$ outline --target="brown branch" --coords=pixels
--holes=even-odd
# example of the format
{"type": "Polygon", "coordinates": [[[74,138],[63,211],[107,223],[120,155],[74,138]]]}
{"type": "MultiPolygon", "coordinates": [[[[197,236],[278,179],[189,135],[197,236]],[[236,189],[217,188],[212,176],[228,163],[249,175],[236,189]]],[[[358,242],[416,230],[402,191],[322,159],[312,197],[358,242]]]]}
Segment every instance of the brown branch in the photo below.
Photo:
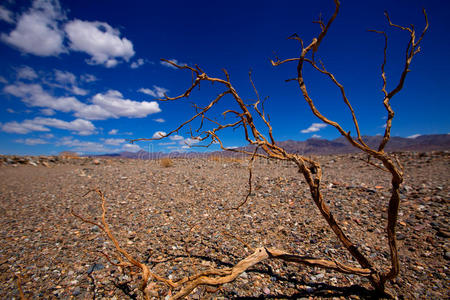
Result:
{"type": "Polygon", "coordinates": [[[348,274],[355,274],[366,277],[371,275],[371,270],[346,266],[331,261],[320,259],[316,259],[309,257],[304,257],[296,255],[292,255],[280,250],[272,249],[262,247],[256,249],[251,255],[242,260],[232,268],[220,270],[211,270],[213,277],[204,275],[185,282],[189,283],[170,299],[180,299],[191,293],[196,287],[204,285],[209,286],[217,286],[232,282],[241,274],[255,265],[267,259],[279,259],[284,261],[297,263],[315,267],[336,270],[348,274]]]}
{"type": "MultiPolygon", "coordinates": [[[[384,292],[386,282],[396,277],[399,271],[399,262],[396,241],[396,227],[400,202],[399,189],[403,179],[403,172],[401,164],[396,156],[392,157],[384,152],[385,145],[389,141],[392,122],[394,115],[390,101],[403,87],[412,59],[420,50],[420,44],[428,28],[428,18],[424,10],[426,25],[417,41],[414,26],[405,27],[392,23],[387,12],[386,17],[390,27],[408,32],[410,37],[405,53],[405,60],[399,81],[393,90],[388,91],[385,71],[387,52],[387,34],[382,31],[370,30],[384,35],[385,42],[381,67],[381,75],[383,82],[382,91],[384,95],[383,103],[388,113],[384,137],[377,150],[371,148],[363,141],[355,112],[346,94],[344,87],[336,78],[334,74],[326,70],[322,61],[319,66],[315,60],[315,55],[321,43],[338,13],[340,5],[339,0],[334,0],[335,10],[328,22],[324,22],[321,16],[315,23],[319,24],[321,31],[307,46],[296,34],[289,38],[300,42],[301,50],[299,57],[282,60],[276,59],[270,62],[275,66],[295,61],[297,65],[297,75],[296,80],[303,97],[314,115],[323,122],[336,128],[340,134],[346,138],[351,145],[381,162],[383,167],[373,163],[368,158],[367,163],[391,174],[392,188],[388,206],[387,235],[390,254],[390,268],[386,271],[378,271],[374,265],[351,241],[337,221],[323,197],[321,189],[322,169],[318,161],[301,155],[289,153],[283,148],[277,145],[273,136],[269,115],[265,113],[264,106],[249,71],[249,79],[257,98],[254,104],[245,103],[232,84],[228,72],[223,70],[225,79],[210,77],[198,66],[179,65],[168,60],[162,60],[177,68],[190,71],[192,75],[191,85],[181,94],[175,97],[166,96],[160,101],[172,101],[189,97],[195,87],[200,87],[202,80],[226,89],[204,107],[194,104],[195,115],[161,138],[167,137],[189,125],[195,120],[201,118],[200,125],[195,134],[190,130],[191,137],[201,142],[210,141],[207,146],[218,143],[221,149],[250,156],[248,167],[249,171],[248,192],[243,202],[234,209],[238,209],[247,202],[252,192],[252,169],[255,158],[288,161],[296,166],[308,185],[312,199],[333,232],[350,254],[358,262],[359,267],[350,266],[333,260],[319,259],[306,256],[293,255],[280,250],[262,247],[255,249],[253,253],[240,261],[233,268],[215,269],[199,272],[192,276],[187,276],[175,282],[152,273],[148,267],[133,257],[120,245],[106,222],[106,200],[102,191],[96,190],[102,201],[102,213],[101,224],[72,213],[83,222],[98,226],[114,244],[114,248],[118,255],[120,263],[114,265],[138,268],[142,279],[141,289],[148,300],[156,286],[155,282],[149,283],[149,279],[168,286],[171,290],[169,295],[178,290],[170,299],[179,299],[186,296],[199,286],[219,286],[233,281],[246,270],[267,259],[277,259],[289,262],[367,277],[378,292],[384,292]],[[317,108],[307,89],[303,75],[305,62],[321,73],[327,76],[340,91],[344,103],[351,114],[358,138],[354,138],[339,123],[329,119],[317,108]],[[248,145],[255,148],[253,152],[225,147],[219,135],[220,131],[228,128],[242,128],[248,145]],[[209,116],[210,111],[227,93],[238,108],[225,110],[222,114],[225,120],[229,113],[238,120],[224,124],[209,116]],[[263,129],[258,128],[256,124],[262,124],[263,129]],[[255,121],[255,117],[260,119],[263,123],[255,121]],[[269,138],[262,134],[268,131],[269,138]]],[[[193,267],[195,267],[187,244],[190,240],[191,228],[185,241],[185,249],[193,267]]],[[[252,248],[244,241],[233,236],[250,249],[252,248]]],[[[156,140],[141,138],[132,141],[156,140]]],[[[114,263],[104,254],[109,262],[114,263]]]]}
{"type": "Polygon", "coordinates": [[[257,146],[254,151],[253,154],[250,159],[248,165],[249,176],[248,181],[248,192],[243,202],[241,203],[236,207],[232,208],[234,210],[239,210],[239,208],[243,206],[246,203],[252,192],[252,171],[253,163],[255,159],[259,147],[257,146]]]}
{"type": "Polygon", "coordinates": [[[27,300],[27,299],[24,294],[22,287],[21,281],[21,277],[20,274],[15,274],[16,278],[17,287],[19,292],[19,296],[21,300],[27,300]]]}

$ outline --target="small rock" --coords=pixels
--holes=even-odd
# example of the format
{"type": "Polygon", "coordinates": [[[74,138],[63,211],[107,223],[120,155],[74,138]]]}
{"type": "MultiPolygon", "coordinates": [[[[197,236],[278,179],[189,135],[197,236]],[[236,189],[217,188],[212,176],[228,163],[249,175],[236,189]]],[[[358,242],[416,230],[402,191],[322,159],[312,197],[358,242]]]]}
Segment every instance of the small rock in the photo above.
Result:
{"type": "Polygon", "coordinates": [[[87,273],[90,274],[95,271],[103,269],[105,267],[102,264],[98,263],[99,264],[95,263],[88,269],[87,273]]]}
{"type": "Polygon", "coordinates": [[[398,234],[397,235],[397,240],[404,240],[406,237],[404,234],[400,233],[398,234]]]}
{"type": "Polygon", "coordinates": [[[447,251],[447,253],[446,251],[444,255],[445,259],[450,260],[450,251],[447,251]]]}
{"type": "Polygon", "coordinates": [[[73,291],[72,290],[72,295],[75,296],[77,296],[81,294],[81,292],[80,287],[75,287],[73,291]]]}

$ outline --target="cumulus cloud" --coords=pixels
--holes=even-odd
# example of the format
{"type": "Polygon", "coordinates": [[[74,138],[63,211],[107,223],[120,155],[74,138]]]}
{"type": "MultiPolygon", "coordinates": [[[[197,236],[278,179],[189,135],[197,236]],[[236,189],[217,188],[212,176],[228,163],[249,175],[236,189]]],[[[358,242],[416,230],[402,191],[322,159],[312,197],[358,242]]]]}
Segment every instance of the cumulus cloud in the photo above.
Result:
{"type": "Polygon", "coordinates": [[[0,20],[2,20],[8,23],[14,23],[13,14],[13,13],[4,7],[2,6],[0,6],[0,20]]]}
{"type": "Polygon", "coordinates": [[[25,134],[34,131],[50,131],[50,129],[46,127],[39,124],[34,123],[33,120],[24,120],[24,121],[20,123],[16,121],[13,121],[5,123],[1,125],[1,130],[5,132],[10,133],[25,134]]]}
{"type": "Polygon", "coordinates": [[[22,99],[21,100],[25,103],[30,106],[35,107],[41,107],[50,108],[54,110],[65,112],[76,111],[81,109],[85,105],[73,97],[54,97],[43,90],[42,86],[38,84],[33,84],[15,83],[17,84],[8,85],[2,90],[7,93],[15,96],[22,99]]]}
{"type": "MultiPolygon", "coordinates": [[[[165,61],[161,61],[160,64],[166,67],[172,68],[173,69],[177,69],[176,67],[169,63],[165,61]]],[[[187,64],[185,63],[179,62],[177,59],[170,59],[168,60],[178,65],[183,66],[187,64]]]]}
{"type": "Polygon", "coordinates": [[[414,134],[409,136],[406,138],[414,139],[422,135],[420,134],[414,134]]]}
{"type": "Polygon", "coordinates": [[[139,146],[135,144],[124,144],[121,149],[122,151],[137,152],[143,149],[139,146]]]}
{"type": "Polygon", "coordinates": [[[24,134],[35,131],[47,132],[51,130],[47,127],[50,127],[72,131],[79,135],[90,135],[95,133],[95,126],[89,121],[81,119],[76,119],[69,122],[58,119],[52,118],[47,118],[37,117],[30,120],[25,120],[21,122],[14,121],[5,123],[1,125],[1,130],[5,132],[12,133],[24,134]]]}
{"type": "Polygon", "coordinates": [[[21,143],[28,145],[49,144],[48,143],[48,142],[42,139],[36,138],[28,138],[24,139],[18,139],[14,142],[21,143]]]}
{"type": "Polygon", "coordinates": [[[43,108],[45,109],[41,109],[40,112],[44,115],[49,116],[51,116],[57,113],[52,109],[48,108],[43,108]]]}
{"type": "Polygon", "coordinates": [[[153,84],[153,89],[144,88],[140,88],[138,91],[145,94],[149,95],[156,98],[161,98],[165,97],[165,94],[170,90],[154,85],[153,84]]]}
{"type": "Polygon", "coordinates": [[[165,121],[165,119],[161,118],[156,118],[158,119],[153,119],[154,121],[160,123],[164,123],[165,121]]]}
{"type": "Polygon", "coordinates": [[[115,143],[115,142],[107,144],[108,138],[103,143],[90,141],[82,141],[78,139],[74,139],[74,138],[70,136],[68,137],[64,137],[59,140],[56,144],[58,146],[63,146],[68,148],[73,151],[79,152],[96,153],[114,153],[123,151],[136,152],[142,148],[135,144],[126,144],[128,143],[123,144],[125,141],[115,143]],[[117,148],[110,148],[106,145],[120,146],[118,145],[124,144],[117,148]]]}
{"type": "Polygon", "coordinates": [[[327,124],[321,123],[312,123],[312,125],[306,129],[301,130],[301,133],[307,133],[316,132],[323,128],[327,126],[327,124]]]}
{"type": "Polygon", "coordinates": [[[130,67],[133,69],[139,68],[141,66],[145,63],[144,59],[140,58],[135,61],[131,63],[130,67]]]}
{"type": "Polygon", "coordinates": [[[311,137],[311,138],[316,139],[322,138],[320,137],[322,136],[315,134],[313,134],[311,137]]]}
{"type": "Polygon", "coordinates": [[[200,142],[198,139],[189,138],[185,138],[183,141],[184,144],[188,146],[191,146],[200,142]]]}
{"type": "Polygon", "coordinates": [[[185,139],[181,136],[179,135],[172,135],[168,137],[171,139],[169,140],[176,141],[180,141],[185,139]]]}
{"type": "Polygon", "coordinates": [[[54,135],[50,133],[48,133],[40,135],[40,137],[46,139],[50,139],[54,138],[54,135]]]}
{"type": "Polygon", "coordinates": [[[166,146],[169,145],[174,145],[177,143],[175,142],[160,142],[162,143],[158,143],[158,145],[166,146]]]}
{"type": "Polygon", "coordinates": [[[35,0],[31,8],[20,16],[17,22],[15,29],[8,34],[3,33],[0,37],[2,41],[18,49],[23,52],[40,56],[55,56],[66,51],[63,45],[64,36],[64,32],[59,29],[58,22],[66,18],[57,0],[35,0]]]}
{"type": "Polygon", "coordinates": [[[113,129],[109,131],[108,134],[111,135],[115,135],[119,132],[118,131],[117,129],[113,129]]]}
{"type": "Polygon", "coordinates": [[[85,82],[90,83],[88,82],[93,82],[98,80],[94,75],[90,74],[84,74],[80,76],[80,79],[85,82]]]}
{"type": "Polygon", "coordinates": [[[122,144],[125,143],[126,140],[125,139],[113,138],[109,138],[107,139],[103,139],[103,143],[107,145],[112,145],[117,146],[122,144]]]}
{"type": "Polygon", "coordinates": [[[165,136],[166,136],[167,133],[163,131],[157,131],[153,134],[152,138],[157,139],[161,138],[165,136]]]}
{"type": "Polygon", "coordinates": [[[38,76],[34,69],[28,66],[22,66],[16,70],[17,74],[17,79],[23,79],[32,80],[37,78],[38,76]]]}
{"type": "Polygon", "coordinates": [[[102,144],[97,142],[87,141],[81,141],[77,139],[73,139],[73,137],[63,137],[55,144],[58,146],[64,146],[69,148],[70,150],[78,152],[92,152],[103,153],[111,151],[111,149],[109,149],[102,144]]]}
{"type": "Polygon", "coordinates": [[[72,85],[76,84],[76,76],[72,73],[67,71],[55,70],[54,69],[55,76],[55,80],[58,82],[62,84],[72,84],[72,85]]]}
{"type": "Polygon", "coordinates": [[[161,111],[157,102],[149,102],[145,101],[141,102],[125,99],[120,92],[113,90],[109,90],[104,94],[100,93],[95,95],[92,99],[92,104],[86,104],[73,97],[55,97],[44,91],[41,85],[33,84],[15,83],[17,84],[7,85],[3,90],[4,92],[20,98],[26,104],[33,107],[42,107],[64,112],[74,112],[75,117],[91,120],[102,120],[110,118],[118,118],[122,117],[135,118],[142,118],[161,111]]]}
{"type": "MultiPolygon", "coordinates": [[[[110,117],[115,118],[123,117],[134,118],[141,118],[146,117],[150,114],[159,113],[161,110],[158,103],[154,101],[150,102],[145,101],[141,102],[131,100],[127,99],[124,99],[122,94],[118,91],[113,90],[109,90],[104,94],[100,93],[95,95],[92,99],[93,105],[89,105],[89,107],[98,107],[110,114],[110,117]]],[[[81,111],[76,113],[76,115],[82,117],[84,113],[81,111]]]]}
{"type": "Polygon", "coordinates": [[[55,81],[59,83],[60,85],[59,87],[63,88],[71,92],[76,95],[80,95],[83,96],[85,95],[89,92],[85,90],[79,87],[78,88],[77,77],[72,73],[67,71],[55,70],[54,71],[55,77],[55,81]]]}
{"type": "Polygon", "coordinates": [[[70,41],[70,48],[75,51],[80,51],[88,54],[92,57],[88,61],[89,64],[99,65],[103,65],[109,68],[116,66],[119,62],[119,58],[128,61],[135,54],[132,42],[125,38],[120,38],[120,32],[116,29],[112,28],[108,23],[95,21],[94,22],[74,20],[67,23],[64,28],[70,41]]]}

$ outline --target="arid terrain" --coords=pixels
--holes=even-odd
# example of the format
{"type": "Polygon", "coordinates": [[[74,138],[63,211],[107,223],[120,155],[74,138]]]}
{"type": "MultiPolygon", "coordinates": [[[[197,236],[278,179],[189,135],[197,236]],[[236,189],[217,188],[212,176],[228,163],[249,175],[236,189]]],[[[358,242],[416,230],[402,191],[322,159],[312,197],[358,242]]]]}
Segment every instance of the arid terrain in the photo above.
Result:
{"type": "MultiPolygon", "coordinates": [[[[96,226],[82,222],[71,214],[71,209],[84,217],[99,220],[101,213],[100,200],[94,192],[84,196],[90,189],[100,189],[105,193],[107,201],[107,220],[124,248],[141,261],[149,263],[155,273],[175,280],[211,267],[222,268],[231,266],[251,253],[250,247],[273,247],[295,254],[331,259],[356,265],[328,227],[312,201],[306,184],[294,167],[283,163],[255,161],[253,175],[253,193],[239,211],[229,210],[242,202],[247,192],[248,184],[247,161],[233,158],[211,158],[173,159],[173,166],[165,167],[157,160],[70,158],[29,158],[19,162],[3,156],[0,161],[0,299],[19,299],[18,274],[25,297],[36,299],[140,299],[136,280],[122,273],[98,252],[112,253],[112,244],[96,226]]],[[[405,180],[401,192],[402,199],[397,233],[401,265],[400,276],[389,284],[389,290],[400,299],[449,299],[450,251],[449,198],[450,153],[446,151],[435,152],[405,152],[397,154],[405,169],[405,180]]],[[[390,180],[388,174],[362,161],[362,154],[319,156],[324,171],[323,192],[334,214],[357,247],[379,266],[387,266],[389,257],[385,231],[390,180]]],[[[308,299],[335,298],[365,299],[371,297],[369,281],[356,276],[271,260],[257,265],[217,291],[199,287],[189,297],[193,299],[308,299]]],[[[160,298],[165,299],[167,290],[161,290],[160,298]]]]}

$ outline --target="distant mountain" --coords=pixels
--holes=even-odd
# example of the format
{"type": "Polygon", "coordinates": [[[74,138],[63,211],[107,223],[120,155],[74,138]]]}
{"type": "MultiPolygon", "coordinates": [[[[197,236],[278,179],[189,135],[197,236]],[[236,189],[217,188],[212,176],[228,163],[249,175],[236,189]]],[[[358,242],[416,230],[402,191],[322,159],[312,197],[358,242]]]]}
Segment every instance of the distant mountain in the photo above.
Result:
{"type": "MultiPolygon", "coordinates": [[[[349,144],[345,137],[340,137],[336,139],[331,140],[312,138],[305,141],[298,141],[290,140],[277,142],[277,144],[285,149],[288,153],[297,153],[305,155],[320,155],[337,154],[354,153],[360,151],[349,144]]],[[[386,147],[386,151],[419,151],[423,152],[435,150],[439,151],[450,150],[450,134],[440,134],[438,135],[424,135],[414,138],[392,137],[386,147]]],[[[136,153],[130,152],[124,152],[111,154],[95,155],[98,156],[103,156],[123,158],[146,159],[157,159],[165,157],[177,158],[180,157],[187,158],[202,157],[212,155],[231,155],[233,153],[220,151],[212,152],[173,152],[169,153],[157,152],[149,152],[142,150],[136,153]]],[[[378,146],[382,140],[382,136],[363,136],[362,138],[366,144],[374,148],[378,146]]],[[[255,147],[249,146],[238,148],[238,149],[250,151],[255,147]]]]}

